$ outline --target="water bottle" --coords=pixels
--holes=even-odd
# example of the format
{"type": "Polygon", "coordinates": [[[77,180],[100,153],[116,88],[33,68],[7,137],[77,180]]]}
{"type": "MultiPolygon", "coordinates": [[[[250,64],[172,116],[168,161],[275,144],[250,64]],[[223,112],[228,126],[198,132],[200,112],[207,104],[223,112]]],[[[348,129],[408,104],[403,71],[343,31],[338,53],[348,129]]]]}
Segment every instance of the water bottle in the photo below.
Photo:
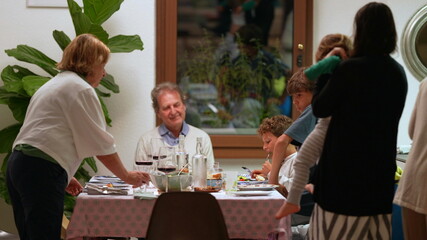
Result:
{"type": "Polygon", "coordinates": [[[182,173],[187,173],[189,172],[188,161],[188,154],[185,150],[185,145],[184,141],[185,139],[184,135],[180,135],[179,138],[178,149],[176,153],[176,154],[178,169],[182,173]]]}
{"type": "Polygon", "coordinates": [[[197,138],[196,153],[192,158],[192,167],[193,183],[193,187],[204,188],[207,186],[207,157],[205,156],[201,153],[202,143],[202,138],[197,138]]]}

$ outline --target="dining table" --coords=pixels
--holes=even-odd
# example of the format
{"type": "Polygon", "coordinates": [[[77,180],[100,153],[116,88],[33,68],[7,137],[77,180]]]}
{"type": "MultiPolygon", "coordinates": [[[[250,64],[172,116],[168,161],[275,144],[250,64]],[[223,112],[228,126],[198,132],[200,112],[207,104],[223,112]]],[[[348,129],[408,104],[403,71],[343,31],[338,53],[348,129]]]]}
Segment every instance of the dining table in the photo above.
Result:
{"type": "MultiPolygon", "coordinates": [[[[145,237],[148,227],[152,210],[157,198],[149,199],[141,199],[135,198],[132,191],[127,195],[90,195],[86,193],[82,193],[77,197],[76,202],[72,216],[66,232],[66,239],[89,239],[92,237],[134,237],[141,238],[145,237]]],[[[290,217],[286,217],[279,220],[275,219],[275,214],[286,199],[277,191],[273,190],[261,195],[248,196],[238,192],[220,190],[222,191],[211,193],[217,200],[222,211],[230,239],[291,239],[291,221],[290,217]]],[[[159,195],[155,189],[153,195],[159,195]]],[[[146,191],[153,190],[148,187],[146,191]]]]}

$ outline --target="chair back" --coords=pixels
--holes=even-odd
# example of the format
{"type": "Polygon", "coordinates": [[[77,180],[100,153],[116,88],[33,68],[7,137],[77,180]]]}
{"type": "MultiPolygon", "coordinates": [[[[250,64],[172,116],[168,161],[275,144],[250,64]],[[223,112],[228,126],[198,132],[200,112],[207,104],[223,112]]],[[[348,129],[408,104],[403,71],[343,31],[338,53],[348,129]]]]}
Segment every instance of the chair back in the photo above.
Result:
{"type": "Polygon", "coordinates": [[[217,200],[210,193],[194,192],[168,192],[160,195],[153,208],[146,236],[146,240],[225,240],[229,239],[227,230],[223,215],[217,200]]]}

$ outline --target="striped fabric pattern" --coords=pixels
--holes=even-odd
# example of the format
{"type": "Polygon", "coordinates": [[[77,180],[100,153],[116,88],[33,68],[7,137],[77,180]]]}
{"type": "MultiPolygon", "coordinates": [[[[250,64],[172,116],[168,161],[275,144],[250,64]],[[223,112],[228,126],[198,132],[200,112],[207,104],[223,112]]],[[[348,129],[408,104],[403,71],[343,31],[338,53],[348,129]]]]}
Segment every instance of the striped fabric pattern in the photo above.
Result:
{"type": "Polygon", "coordinates": [[[309,239],[316,240],[332,240],[343,239],[354,240],[370,240],[368,239],[382,240],[391,239],[391,214],[383,214],[371,216],[351,216],[338,214],[324,210],[316,204],[314,208],[313,213],[310,220],[309,239]]]}

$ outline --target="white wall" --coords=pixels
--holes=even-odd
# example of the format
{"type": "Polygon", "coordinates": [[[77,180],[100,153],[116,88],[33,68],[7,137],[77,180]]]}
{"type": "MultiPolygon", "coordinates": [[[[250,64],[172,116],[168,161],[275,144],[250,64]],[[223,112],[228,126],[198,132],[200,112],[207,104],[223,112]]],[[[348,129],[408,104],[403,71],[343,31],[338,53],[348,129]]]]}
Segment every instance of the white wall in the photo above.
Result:
{"type": "MultiPolygon", "coordinates": [[[[127,168],[131,168],[137,140],[140,134],[152,128],[155,123],[155,118],[150,105],[149,93],[155,83],[155,0],[126,0],[122,5],[121,9],[104,24],[104,28],[113,36],[117,34],[139,34],[144,42],[144,50],[125,54],[113,54],[109,63],[107,69],[116,79],[121,88],[121,93],[113,96],[106,100],[113,122],[113,127],[108,130],[115,136],[118,151],[127,168]]],[[[67,8],[27,8],[25,0],[3,0],[0,12],[0,27],[2,34],[0,41],[0,69],[10,64],[18,64],[15,59],[7,56],[3,50],[13,48],[18,44],[27,44],[40,50],[55,60],[59,60],[61,56],[61,51],[51,36],[53,30],[64,30],[70,37],[74,37],[74,32],[67,8]]],[[[353,18],[357,10],[369,1],[365,0],[346,1],[336,0],[314,1],[314,50],[322,37],[327,34],[337,32],[352,35],[353,18]]],[[[394,13],[399,39],[407,21],[425,2],[421,0],[413,0],[409,3],[398,0],[383,1],[388,4],[394,13]]],[[[409,118],[418,88],[418,82],[409,71],[406,71],[409,85],[408,97],[400,125],[398,141],[399,145],[409,144],[410,140],[407,134],[407,129],[409,118]]],[[[11,111],[4,105],[0,105],[0,129],[14,123],[11,111]]],[[[403,60],[399,50],[394,56],[404,66],[403,60]]],[[[98,164],[101,173],[107,172],[102,164],[98,164]]],[[[41,73],[37,67],[30,66],[30,68],[41,73]]]]}
{"type": "MultiPolygon", "coordinates": [[[[113,75],[121,88],[121,93],[106,100],[113,122],[113,127],[108,130],[115,136],[118,151],[127,168],[131,169],[137,141],[139,135],[155,126],[155,119],[150,103],[149,93],[155,82],[155,0],[126,0],[119,11],[105,23],[104,27],[113,36],[119,34],[137,34],[141,36],[145,48],[142,52],[138,51],[127,54],[113,54],[106,70],[113,75]]],[[[7,56],[3,50],[16,47],[17,44],[27,44],[40,50],[55,60],[59,60],[61,56],[61,51],[51,36],[53,30],[62,30],[70,36],[74,37],[73,25],[66,8],[26,8],[26,0],[2,0],[0,10],[0,68],[19,63],[15,59],[7,56]]],[[[353,18],[357,10],[368,1],[364,0],[345,1],[339,0],[316,0],[314,4],[314,42],[315,48],[324,35],[337,32],[352,35],[353,18]]],[[[405,25],[408,20],[425,2],[424,0],[403,1],[399,0],[382,1],[390,6],[394,14],[397,28],[400,37],[405,25]]],[[[408,97],[400,125],[398,144],[403,145],[410,143],[407,133],[408,122],[418,89],[418,81],[406,70],[409,86],[408,97]]],[[[225,159],[220,163],[240,171],[239,166],[254,168],[257,164],[261,165],[264,160],[239,162],[225,159]]],[[[10,111],[5,105],[0,105],[0,129],[12,124],[14,120],[10,111]]],[[[400,51],[395,56],[400,63],[404,65],[400,51]]],[[[4,211],[0,211],[0,227],[5,217],[4,211]]],[[[102,164],[98,164],[101,173],[107,173],[102,164]]],[[[32,71],[42,72],[31,66],[32,71]]],[[[11,218],[7,218],[9,223],[11,218]]]]}
{"type": "MultiPolygon", "coordinates": [[[[340,0],[314,0],[314,49],[316,49],[318,44],[323,36],[330,33],[342,33],[351,36],[353,28],[353,22],[354,16],[359,8],[371,1],[365,0],[344,1],[340,0]]],[[[413,0],[409,1],[393,0],[377,1],[380,2],[384,2],[390,7],[394,15],[397,30],[399,39],[398,45],[399,47],[398,51],[393,55],[398,62],[404,67],[408,81],[408,91],[407,98],[403,114],[400,121],[398,139],[398,145],[407,145],[411,143],[408,134],[408,128],[409,120],[418,90],[418,82],[405,65],[401,53],[400,41],[406,24],[416,11],[426,4],[425,0],[413,0]]]]}
{"type": "MultiPolygon", "coordinates": [[[[155,124],[155,118],[151,107],[149,94],[154,85],[155,79],[155,0],[126,0],[121,4],[121,9],[112,16],[103,26],[112,37],[119,34],[132,35],[137,34],[141,37],[144,44],[144,50],[130,53],[119,53],[113,54],[106,68],[107,72],[113,75],[121,90],[120,94],[115,94],[110,98],[105,100],[110,112],[113,127],[108,130],[116,137],[117,149],[127,168],[131,169],[137,140],[141,133],[153,128],[155,124]]],[[[38,49],[53,59],[59,61],[62,52],[52,37],[53,30],[62,30],[71,38],[75,37],[73,25],[67,8],[27,8],[25,0],[3,0],[0,9],[0,28],[1,32],[0,43],[0,66],[2,70],[6,65],[21,64],[13,58],[7,56],[4,50],[14,48],[19,44],[26,44],[38,49]]],[[[11,113],[6,105],[0,105],[0,129],[5,127],[15,122],[11,113]]],[[[25,65],[41,74],[39,68],[31,65],[25,65]]],[[[100,171],[104,172],[102,164],[98,164],[100,171]]]]}

